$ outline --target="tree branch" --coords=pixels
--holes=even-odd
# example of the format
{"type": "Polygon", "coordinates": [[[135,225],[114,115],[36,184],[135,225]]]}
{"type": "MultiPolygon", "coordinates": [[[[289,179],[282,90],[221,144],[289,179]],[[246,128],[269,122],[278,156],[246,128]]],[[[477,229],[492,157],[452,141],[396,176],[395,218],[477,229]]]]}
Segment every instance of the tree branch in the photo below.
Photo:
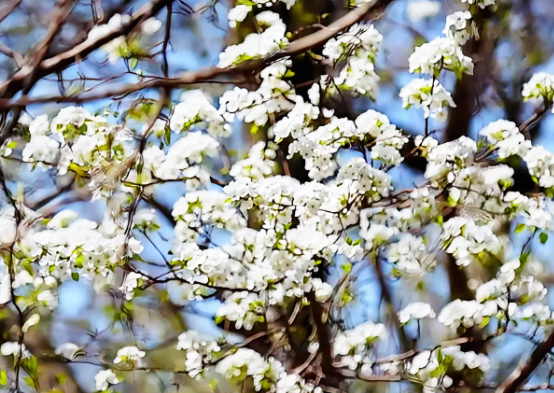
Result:
{"type": "Polygon", "coordinates": [[[519,389],[531,374],[543,361],[550,352],[554,346],[554,332],[552,332],[545,341],[538,345],[531,355],[527,362],[521,366],[517,367],[501,385],[496,389],[495,393],[514,393],[521,389],[519,389]]]}

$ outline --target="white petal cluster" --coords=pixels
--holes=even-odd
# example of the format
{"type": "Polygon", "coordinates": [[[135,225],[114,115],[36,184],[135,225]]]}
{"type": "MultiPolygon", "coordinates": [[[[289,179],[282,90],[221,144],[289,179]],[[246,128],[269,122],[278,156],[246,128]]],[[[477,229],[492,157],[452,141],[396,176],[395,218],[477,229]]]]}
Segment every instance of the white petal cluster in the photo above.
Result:
{"type": "Polygon", "coordinates": [[[338,75],[326,75],[321,77],[321,84],[332,93],[337,85],[339,89],[351,90],[354,94],[367,95],[374,100],[377,94],[379,77],[375,72],[375,58],[380,44],[383,38],[381,34],[371,25],[361,24],[355,24],[348,31],[340,35],[335,38],[331,38],[325,45],[322,53],[330,62],[337,63],[344,60],[346,63],[338,75]]]}
{"type": "Polygon", "coordinates": [[[277,146],[273,143],[258,142],[250,149],[248,158],[238,161],[233,165],[229,173],[234,179],[247,178],[255,182],[274,174],[275,168],[275,162],[277,146]]]}
{"type": "MultiPolygon", "coordinates": [[[[210,176],[209,172],[200,166],[205,161],[206,157],[215,157],[218,155],[219,143],[212,137],[199,131],[195,132],[190,132],[172,144],[166,154],[160,147],[154,145],[145,149],[142,156],[143,160],[140,175],[137,168],[129,172],[125,180],[133,184],[145,184],[143,185],[155,184],[161,180],[182,179],[184,180],[188,190],[195,190],[210,183],[210,176]]],[[[146,192],[149,193],[153,192],[153,188],[146,186],[146,192]]]]}
{"type": "Polygon", "coordinates": [[[95,376],[96,391],[106,391],[110,385],[114,385],[121,382],[112,370],[107,369],[105,370],[100,370],[95,376]]]}
{"type": "Polygon", "coordinates": [[[235,327],[240,330],[243,326],[247,330],[251,330],[256,322],[263,322],[265,319],[263,315],[265,302],[255,294],[244,291],[236,292],[227,298],[223,306],[218,309],[216,316],[216,321],[224,319],[235,322],[235,327]]]}
{"type": "Polygon", "coordinates": [[[469,39],[473,35],[475,35],[475,29],[472,23],[468,22],[472,19],[472,14],[468,11],[459,11],[446,16],[446,22],[443,34],[450,39],[454,40],[458,45],[464,45],[469,39]]]}
{"type": "Polygon", "coordinates": [[[296,0],[252,0],[242,4],[240,3],[230,10],[228,14],[229,26],[234,29],[237,25],[237,22],[243,22],[249,12],[250,13],[254,7],[259,8],[263,6],[270,7],[274,5],[279,2],[283,2],[288,10],[295,4],[296,0]]]}
{"type": "Polygon", "coordinates": [[[435,318],[436,314],[432,308],[428,303],[416,302],[410,304],[398,313],[398,318],[401,324],[405,324],[413,320],[417,320],[427,318],[435,318]]]}
{"type": "Polygon", "coordinates": [[[532,101],[542,103],[546,101],[548,103],[552,102],[554,95],[554,75],[542,72],[533,75],[529,81],[523,85],[522,96],[525,101],[529,100],[532,101]]]}
{"type": "Polygon", "coordinates": [[[125,276],[125,278],[120,289],[127,300],[132,300],[134,296],[134,292],[137,288],[141,287],[143,283],[147,280],[143,274],[132,272],[125,276]]]}
{"type": "Polygon", "coordinates": [[[225,92],[220,99],[220,107],[219,111],[226,120],[231,121],[236,117],[240,120],[246,123],[253,123],[257,126],[264,126],[269,120],[269,115],[277,113],[291,111],[295,106],[295,102],[298,98],[291,83],[283,78],[288,77],[288,69],[292,64],[290,60],[284,59],[265,67],[260,74],[262,82],[258,90],[254,91],[236,87],[232,90],[225,92]]]}
{"type": "Polygon", "coordinates": [[[144,208],[137,211],[134,215],[133,220],[133,224],[135,229],[139,229],[145,232],[154,231],[160,228],[160,224],[157,219],[155,209],[150,209],[144,208]]]}
{"type": "Polygon", "coordinates": [[[422,79],[414,79],[407,85],[401,89],[400,96],[402,99],[402,104],[405,109],[409,109],[413,105],[417,108],[423,108],[425,118],[431,117],[443,121],[446,119],[447,115],[446,107],[457,107],[449,93],[436,79],[435,81],[422,79]]]}
{"type": "Polygon", "coordinates": [[[550,230],[552,227],[553,211],[548,201],[544,199],[530,198],[517,192],[509,191],[504,196],[505,208],[504,210],[509,213],[508,217],[518,216],[518,217],[523,218],[523,223],[530,227],[535,227],[544,230],[550,230]]]}
{"type": "Polygon", "coordinates": [[[214,137],[228,137],[231,133],[231,129],[230,125],[226,123],[224,119],[215,107],[209,101],[205,94],[200,90],[192,90],[186,92],[181,95],[180,101],[175,107],[169,123],[171,130],[177,133],[194,129],[204,125],[208,133],[214,137]]]}
{"type": "Polygon", "coordinates": [[[394,269],[393,273],[398,276],[406,276],[421,277],[426,273],[433,270],[436,262],[432,255],[427,248],[423,238],[406,233],[401,234],[398,242],[390,244],[387,248],[386,254],[388,261],[394,264],[394,269]]]}
{"type": "Polygon", "coordinates": [[[203,367],[209,364],[212,359],[212,355],[221,351],[221,345],[224,342],[219,342],[203,337],[198,333],[194,331],[188,331],[179,335],[176,349],[186,352],[185,369],[191,377],[196,377],[203,371],[203,367]]]}
{"type": "Polygon", "coordinates": [[[486,138],[486,142],[494,149],[497,151],[499,158],[506,158],[512,155],[519,154],[525,139],[519,130],[515,123],[501,119],[491,123],[481,130],[479,134],[486,138]]]}
{"type": "Polygon", "coordinates": [[[446,37],[439,37],[430,42],[417,47],[409,59],[409,69],[411,73],[417,73],[428,74],[437,76],[443,68],[453,71],[457,75],[467,74],[472,75],[474,66],[472,59],[464,55],[461,48],[454,39],[446,37]]]}
{"type": "Polygon", "coordinates": [[[145,357],[146,353],[145,351],[141,351],[138,347],[134,346],[128,346],[122,348],[118,350],[116,357],[113,364],[126,363],[135,367],[140,365],[141,359],[145,357]]]}
{"type": "Polygon", "coordinates": [[[384,324],[374,324],[370,322],[366,322],[350,330],[340,331],[335,337],[332,348],[334,357],[337,357],[343,367],[347,367],[352,370],[356,370],[361,364],[364,371],[369,371],[373,361],[371,355],[371,349],[378,340],[383,340],[386,336],[386,330],[384,324]]]}
{"type": "Polygon", "coordinates": [[[469,371],[478,369],[486,373],[490,368],[490,360],[485,354],[478,354],[472,351],[466,352],[461,351],[459,346],[453,346],[436,349],[431,351],[421,351],[406,364],[407,373],[417,377],[424,386],[424,392],[431,392],[435,391],[439,388],[446,389],[452,386],[454,380],[447,374],[459,372],[465,369],[469,371]]]}
{"type": "Polygon", "coordinates": [[[534,146],[527,150],[522,157],[525,161],[530,174],[538,185],[545,188],[549,188],[554,186],[554,154],[553,154],[542,146],[534,146]]]}
{"type": "Polygon", "coordinates": [[[354,193],[364,194],[369,201],[377,201],[384,197],[387,197],[392,189],[392,185],[390,176],[381,170],[375,169],[365,162],[364,158],[354,158],[339,170],[337,177],[337,183],[347,184],[350,190],[354,193]]]}
{"type": "MultiPolygon", "coordinates": [[[[285,36],[286,26],[276,13],[269,11],[264,11],[256,15],[256,19],[260,25],[264,30],[261,34],[253,33],[249,34],[242,43],[235,45],[228,46],[224,52],[220,53],[218,67],[223,68],[237,65],[243,61],[265,57],[276,52],[289,42],[285,36]]],[[[244,8],[237,12],[239,19],[244,13],[244,8]]]]}
{"type": "Polygon", "coordinates": [[[312,384],[307,382],[297,374],[287,374],[282,364],[271,356],[267,361],[258,353],[250,349],[244,348],[240,348],[234,353],[220,360],[215,367],[216,372],[223,375],[227,378],[235,381],[241,383],[247,378],[251,378],[254,385],[255,391],[266,391],[278,393],[322,393],[321,388],[316,387],[312,384]]]}
{"type": "MultiPolygon", "coordinates": [[[[110,34],[123,29],[131,20],[131,16],[127,14],[120,15],[116,13],[110,19],[108,23],[94,26],[88,33],[87,42],[92,43],[110,34]]],[[[119,36],[108,43],[102,46],[102,50],[108,53],[110,63],[116,63],[119,58],[127,58],[131,56],[136,45],[136,37],[134,42],[124,36],[119,36]]],[[[144,35],[152,35],[161,28],[162,22],[153,17],[144,21],[140,26],[140,32],[144,35]]]]}
{"type": "Polygon", "coordinates": [[[464,3],[466,2],[471,5],[474,4],[478,5],[482,10],[488,6],[494,5],[496,4],[496,0],[460,0],[464,3]]]}
{"type": "Polygon", "coordinates": [[[448,200],[451,205],[462,205],[466,208],[483,208],[488,212],[493,212],[500,213],[504,212],[504,205],[502,202],[503,191],[514,183],[512,178],[514,171],[511,167],[504,165],[498,165],[485,168],[475,166],[471,166],[463,169],[457,173],[449,192],[448,200]]]}
{"type": "Polygon", "coordinates": [[[477,225],[472,219],[465,217],[454,217],[444,223],[441,239],[443,246],[447,253],[452,254],[459,266],[467,266],[474,260],[479,260],[485,252],[495,255],[501,251],[501,243],[490,227],[485,225],[477,225]]]}
{"type": "Polygon", "coordinates": [[[3,343],[0,347],[0,353],[4,356],[13,356],[17,358],[21,356],[21,359],[26,359],[31,357],[31,353],[27,350],[24,344],[20,344],[17,342],[12,342],[8,341],[3,343]]]}
{"type": "Polygon", "coordinates": [[[425,177],[433,180],[437,183],[446,176],[448,182],[452,182],[455,178],[457,173],[464,168],[472,164],[474,159],[474,155],[477,150],[477,145],[472,139],[462,136],[456,140],[438,145],[431,144],[425,155],[428,161],[425,173],[425,177]]]}

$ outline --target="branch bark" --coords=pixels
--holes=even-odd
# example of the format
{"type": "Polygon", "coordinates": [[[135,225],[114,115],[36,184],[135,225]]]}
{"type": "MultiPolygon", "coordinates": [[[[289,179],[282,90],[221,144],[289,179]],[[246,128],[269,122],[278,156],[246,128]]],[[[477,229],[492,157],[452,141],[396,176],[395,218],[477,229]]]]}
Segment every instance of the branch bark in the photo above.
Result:
{"type": "Polygon", "coordinates": [[[523,365],[516,368],[509,376],[496,390],[495,393],[514,393],[520,390],[519,389],[531,374],[544,360],[554,346],[554,332],[552,332],[545,341],[538,345],[531,355],[527,362],[523,365]]]}

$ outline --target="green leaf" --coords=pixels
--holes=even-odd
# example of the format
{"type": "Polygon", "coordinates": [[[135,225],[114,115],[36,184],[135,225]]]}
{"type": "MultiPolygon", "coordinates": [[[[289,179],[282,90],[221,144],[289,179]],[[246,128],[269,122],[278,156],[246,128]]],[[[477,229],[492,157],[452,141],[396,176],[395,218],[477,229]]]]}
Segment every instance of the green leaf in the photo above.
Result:
{"type": "Polygon", "coordinates": [[[480,328],[483,328],[487,326],[490,321],[490,317],[487,317],[483,318],[483,319],[479,325],[480,328]]]}
{"type": "Polygon", "coordinates": [[[520,234],[521,232],[525,231],[526,227],[526,225],[522,223],[520,223],[516,225],[515,232],[516,234],[520,234]]]}
{"type": "Polygon", "coordinates": [[[29,387],[36,388],[35,381],[34,382],[33,378],[29,377],[24,377],[24,381],[28,384],[29,387]]]}
{"type": "Polygon", "coordinates": [[[548,234],[544,232],[543,232],[539,234],[539,239],[541,243],[541,244],[545,244],[548,240],[548,234]]]}
{"type": "Polygon", "coordinates": [[[1,386],[5,386],[7,383],[7,374],[5,370],[0,370],[0,384],[1,386]]]}
{"type": "Polygon", "coordinates": [[[521,269],[522,270],[529,258],[530,254],[531,251],[529,249],[521,254],[519,258],[521,265],[519,269],[521,269]]]}
{"type": "Polygon", "coordinates": [[[352,270],[352,264],[350,263],[345,263],[341,265],[342,270],[347,274],[352,270]]]}
{"type": "Polygon", "coordinates": [[[55,379],[57,384],[60,385],[64,385],[67,380],[67,376],[65,373],[61,373],[56,375],[55,374],[55,379]]]}
{"type": "Polygon", "coordinates": [[[129,62],[129,66],[131,70],[133,70],[137,67],[138,63],[138,59],[136,58],[131,58],[129,62]]]}
{"type": "Polygon", "coordinates": [[[71,276],[74,281],[79,281],[80,275],[79,277],[79,273],[75,272],[73,272],[72,271],[71,276]]]}
{"type": "Polygon", "coordinates": [[[171,141],[171,130],[168,126],[167,128],[166,126],[164,136],[164,141],[166,145],[170,145],[171,141]]]}

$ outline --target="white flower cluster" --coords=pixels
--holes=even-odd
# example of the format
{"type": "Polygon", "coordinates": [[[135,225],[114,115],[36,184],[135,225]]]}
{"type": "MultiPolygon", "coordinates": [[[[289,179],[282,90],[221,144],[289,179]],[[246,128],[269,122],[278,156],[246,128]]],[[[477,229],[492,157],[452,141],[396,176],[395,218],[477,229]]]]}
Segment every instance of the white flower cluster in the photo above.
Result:
{"type": "Polygon", "coordinates": [[[246,1],[239,1],[237,5],[228,12],[229,27],[234,28],[237,26],[237,22],[242,22],[252,10],[256,5],[257,8],[266,7],[270,7],[279,2],[285,3],[287,9],[289,9],[295,4],[296,0],[250,0],[246,1]]]}
{"type": "Polygon", "coordinates": [[[235,322],[235,327],[240,330],[243,326],[247,330],[251,330],[256,322],[264,322],[264,308],[265,304],[264,300],[259,298],[256,294],[243,291],[234,293],[226,299],[224,304],[218,309],[216,316],[216,322],[226,319],[235,322]]]}
{"type": "MultiPolygon", "coordinates": [[[[218,67],[223,68],[237,65],[243,61],[260,58],[267,56],[274,53],[287,44],[288,40],[285,36],[286,30],[286,26],[277,13],[270,11],[264,11],[254,17],[258,24],[263,30],[261,34],[253,33],[248,35],[242,43],[235,45],[228,46],[224,52],[220,53],[218,67]]],[[[239,17],[247,16],[243,13],[235,16],[239,17]]]]}
{"type": "Polygon", "coordinates": [[[471,165],[474,159],[474,155],[477,150],[477,146],[474,140],[464,136],[456,140],[438,145],[432,138],[428,137],[421,143],[427,143],[428,147],[424,155],[428,161],[425,173],[425,177],[432,180],[435,186],[445,180],[450,183],[454,181],[458,173],[463,169],[471,165]]]}
{"type": "Polygon", "coordinates": [[[266,360],[258,353],[250,349],[244,348],[240,348],[236,352],[229,355],[220,360],[215,367],[216,372],[223,375],[227,378],[235,381],[240,384],[247,378],[251,378],[254,385],[255,391],[265,391],[279,393],[321,393],[322,389],[306,382],[303,378],[296,374],[287,374],[283,365],[279,361],[272,357],[266,360]]]}
{"type": "Polygon", "coordinates": [[[384,172],[380,170],[372,168],[363,158],[354,158],[340,169],[337,176],[337,182],[340,184],[346,184],[353,194],[363,194],[368,201],[379,201],[380,199],[389,195],[389,191],[392,190],[392,184],[390,176],[384,172]]]}
{"type": "Polygon", "coordinates": [[[540,324],[553,324],[552,311],[545,305],[538,302],[547,295],[547,288],[531,276],[520,275],[519,269],[521,265],[519,260],[512,260],[501,266],[496,278],[480,285],[476,291],[476,300],[472,301],[455,300],[442,309],[437,320],[442,323],[456,328],[461,325],[467,328],[477,325],[483,327],[488,324],[489,319],[494,316],[500,319],[508,318],[533,321],[540,324]]]}
{"type": "Polygon", "coordinates": [[[204,161],[206,157],[216,157],[218,154],[219,143],[212,137],[199,131],[188,133],[170,146],[166,154],[163,149],[155,145],[147,147],[142,154],[142,162],[137,163],[136,168],[129,172],[124,180],[129,184],[135,185],[140,184],[147,185],[145,190],[147,194],[153,192],[153,187],[148,187],[148,185],[155,184],[161,180],[168,180],[181,179],[186,181],[187,190],[195,190],[210,183],[210,176],[209,172],[200,166],[204,161]],[[139,164],[141,169],[139,174],[139,164]]]}
{"type": "Polygon", "coordinates": [[[262,126],[267,123],[271,114],[292,110],[297,97],[292,84],[282,78],[288,77],[288,68],[292,64],[290,60],[284,59],[270,65],[259,74],[263,81],[257,91],[252,91],[237,87],[232,90],[225,92],[220,99],[220,107],[219,111],[226,120],[231,121],[236,117],[240,120],[246,123],[253,123],[257,126],[262,126]]]}
{"type": "Polygon", "coordinates": [[[443,68],[453,71],[457,75],[467,74],[472,75],[474,66],[472,59],[464,55],[461,48],[454,39],[447,37],[439,37],[430,42],[417,47],[409,59],[409,69],[411,73],[417,73],[428,74],[438,76],[443,68]]]}
{"type": "Polygon", "coordinates": [[[486,142],[496,151],[501,159],[514,155],[520,154],[523,147],[525,138],[521,133],[515,123],[502,119],[491,123],[480,131],[480,135],[486,138],[486,142]]]}
{"type": "Polygon", "coordinates": [[[405,109],[409,109],[413,104],[417,108],[423,108],[425,118],[431,117],[443,121],[447,118],[446,107],[457,107],[449,93],[436,79],[435,81],[422,79],[414,79],[407,85],[401,89],[400,96],[402,99],[402,104],[405,109]]]}
{"type": "Polygon", "coordinates": [[[231,135],[231,127],[225,121],[216,108],[211,105],[206,96],[201,90],[192,90],[186,92],[181,95],[180,101],[175,107],[169,123],[171,130],[177,133],[191,130],[200,125],[204,124],[207,131],[212,137],[226,137],[231,135]]]}
{"type": "Polygon", "coordinates": [[[234,179],[247,178],[255,182],[274,174],[276,163],[273,161],[276,157],[277,146],[273,143],[257,142],[250,150],[247,158],[236,162],[232,167],[229,173],[234,179]]]}
{"type": "Polygon", "coordinates": [[[460,46],[465,44],[469,39],[473,35],[477,35],[477,31],[474,24],[469,22],[472,18],[471,12],[467,11],[459,11],[446,16],[446,22],[443,34],[450,39],[454,40],[460,46]]]}
{"type": "Polygon", "coordinates": [[[204,366],[208,365],[212,359],[212,355],[220,352],[223,341],[219,342],[206,338],[201,337],[201,335],[195,331],[188,331],[179,335],[176,349],[179,350],[185,351],[186,355],[185,365],[185,369],[191,377],[196,377],[204,371],[204,366]]]}
{"type": "Polygon", "coordinates": [[[406,365],[407,373],[416,377],[424,385],[424,392],[435,392],[439,388],[446,389],[452,386],[454,380],[447,374],[458,372],[465,369],[470,370],[480,370],[486,373],[490,368],[490,360],[485,354],[478,354],[473,351],[465,352],[461,351],[459,346],[452,346],[440,348],[430,351],[429,350],[420,352],[409,361],[406,365]]]}
{"type": "Polygon", "coordinates": [[[484,257],[486,253],[495,255],[500,252],[502,247],[500,241],[489,226],[476,224],[473,219],[465,217],[453,217],[444,223],[441,239],[443,246],[447,253],[452,254],[458,266],[467,266],[474,260],[478,260],[484,257]]]}
{"type": "Polygon", "coordinates": [[[135,346],[128,346],[122,348],[118,350],[116,357],[114,360],[114,364],[125,363],[134,367],[140,366],[141,359],[145,357],[146,352],[141,350],[135,346]]]}
{"type": "Polygon", "coordinates": [[[386,338],[386,330],[384,324],[374,324],[370,322],[366,322],[350,330],[344,331],[340,331],[336,336],[333,343],[333,355],[337,357],[342,367],[347,367],[352,370],[356,370],[361,365],[362,372],[369,373],[373,364],[373,360],[371,350],[377,341],[386,338]]]}
{"type": "MultiPolygon", "coordinates": [[[[136,37],[130,38],[122,35],[102,46],[102,50],[108,53],[110,63],[116,63],[119,58],[128,58],[134,55],[139,54],[140,46],[136,37]]],[[[118,14],[114,14],[106,24],[97,25],[92,28],[88,34],[87,42],[94,42],[108,35],[121,30],[131,21],[131,16],[127,14],[122,15],[118,14]]],[[[153,17],[144,21],[140,26],[140,33],[143,35],[151,35],[158,31],[163,23],[153,17]]]]}
{"type": "Polygon", "coordinates": [[[471,166],[463,169],[456,174],[456,178],[452,183],[449,192],[448,202],[452,205],[461,205],[467,208],[482,208],[488,212],[493,212],[502,213],[503,209],[502,198],[504,190],[513,184],[512,178],[514,171],[511,167],[504,165],[499,165],[486,168],[475,166],[471,166]]]}
{"type": "Polygon", "coordinates": [[[530,80],[523,85],[522,96],[525,101],[529,100],[532,101],[541,103],[545,102],[548,103],[552,103],[554,96],[554,75],[542,72],[534,74],[530,80]]]}
{"type": "Polygon", "coordinates": [[[466,2],[471,5],[475,4],[479,6],[482,9],[486,8],[488,6],[495,5],[496,1],[497,0],[460,0],[465,3],[466,2]]]}
{"type": "Polygon", "coordinates": [[[110,385],[114,385],[120,383],[121,381],[115,374],[112,370],[106,369],[107,370],[102,370],[98,372],[95,376],[96,391],[106,391],[110,385]]]}
{"type": "Polygon", "coordinates": [[[323,86],[331,92],[335,91],[335,86],[342,89],[351,90],[354,94],[367,95],[375,100],[378,88],[377,84],[380,78],[375,72],[375,58],[380,44],[383,38],[381,34],[371,25],[359,24],[355,24],[346,32],[341,34],[335,38],[331,38],[325,45],[322,54],[333,64],[344,60],[346,63],[337,76],[331,75],[325,75],[321,77],[321,82],[323,86]]]}
{"type": "Polygon", "coordinates": [[[435,318],[436,316],[435,312],[429,304],[420,302],[416,302],[410,304],[398,313],[398,319],[401,324],[406,324],[413,320],[417,320],[427,318],[435,318]]]}
{"type": "Polygon", "coordinates": [[[344,118],[331,117],[330,122],[313,130],[309,122],[317,117],[317,111],[313,111],[314,106],[302,103],[301,113],[293,111],[285,118],[276,124],[274,131],[275,137],[277,141],[292,135],[294,140],[289,147],[289,158],[298,153],[305,159],[305,166],[309,173],[310,177],[316,180],[321,180],[333,175],[338,166],[332,157],[343,145],[359,141],[365,144],[373,144],[371,155],[373,159],[378,160],[387,165],[398,165],[402,160],[399,151],[408,140],[389,120],[386,116],[373,110],[369,110],[358,116],[354,122],[344,118]]]}
{"type": "Polygon", "coordinates": [[[553,154],[542,146],[533,146],[526,151],[522,156],[533,179],[539,186],[546,188],[554,187],[554,154],[553,154]]]}
{"type": "MultiPolygon", "coordinates": [[[[431,117],[443,121],[447,118],[446,106],[456,107],[451,94],[437,81],[443,68],[454,72],[457,78],[461,78],[463,73],[472,75],[474,66],[471,58],[464,55],[461,47],[469,38],[467,22],[471,19],[471,12],[457,12],[447,17],[444,31],[445,37],[439,37],[430,42],[417,47],[409,59],[409,71],[432,75],[434,79],[415,79],[401,89],[400,94],[405,109],[409,109],[413,104],[418,108],[423,108],[425,119],[431,117]]],[[[476,33],[474,28],[472,33],[476,33]]]]}
{"type": "Polygon", "coordinates": [[[140,288],[146,280],[147,280],[145,276],[139,273],[131,272],[125,276],[125,278],[120,289],[124,295],[127,300],[132,300],[134,296],[135,289],[140,288]]]}
{"type": "Polygon", "coordinates": [[[399,241],[390,245],[387,249],[386,255],[389,262],[394,263],[394,269],[393,273],[399,276],[410,276],[421,277],[426,273],[432,270],[436,264],[435,260],[428,250],[423,238],[407,233],[400,235],[399,241]]]}

